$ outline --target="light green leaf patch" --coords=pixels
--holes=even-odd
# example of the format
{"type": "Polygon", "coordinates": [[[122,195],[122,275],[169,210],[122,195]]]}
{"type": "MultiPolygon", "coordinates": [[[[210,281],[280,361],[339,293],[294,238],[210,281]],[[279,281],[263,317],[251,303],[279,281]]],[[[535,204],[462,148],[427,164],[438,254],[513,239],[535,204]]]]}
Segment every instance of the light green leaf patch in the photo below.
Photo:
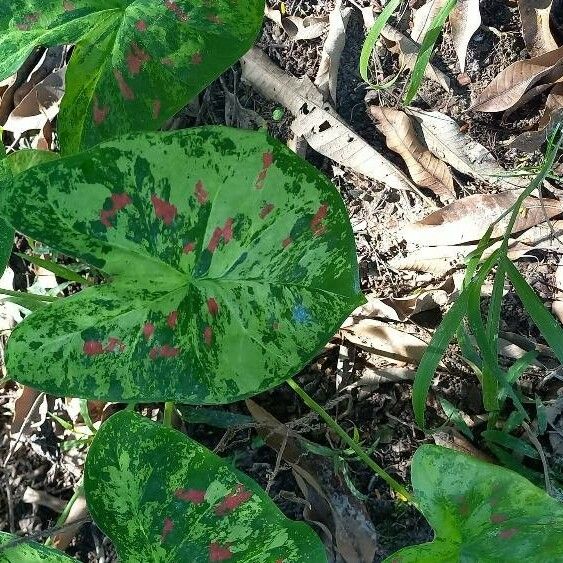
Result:
{"type": "Polygon", "coordinates": [[[362,302],[354,241],[346,210],[337,190],[317,170],[266,134],[223,128],[203,128],[164,134],[141,134],[106,143],[83,154],[35,167],[15,177],[10,188],[3,191],[0,212],[20,231],[107,273],[107,283],[61,300],[29,316],[12,332],[7,351],[7,366],[11,378],[53,394],[104,400],[144,402],[169,400],[194,404],[231,402],[278,385],[301,369],[328,341],[351,311],[362,302]]]}
{"type": "Polygon", "coordinates": [[[132,131],[157,129],[206,86],[239,58],[252,44],[260,29],[265,0],[212,0],[87,0],[15,0],[3,3],[0,17],[0,80],[13,74],[37,46],[77,43],[66,74],[66,93],[62,102],[59,120],[59,135],[63,152],[69,154],[109,138],[132,131]]]}
{"type": "Polygon", "coordinates": [[[0,563],[67,563],[76,562],[77,560],[69,557],[59,551],[34,542],[19,543],[10,547],[4,547],[4,545],[17,539],[21,539],[16,536],[4,532],[0,532],[0,563]]]}
{"type": "Polygon", "coordinates": [[[204,563],[215,561],[254,563],[326,563],[325,549],[317,536],[306,524],[287,520],[265,492],[251,479],[187,436],[128,411],[123,411],[110,417],[97,434],[88,453],[85,470],[85,493],[90,512],[97,525],[113,540],[122,563],[175,563],[179,562],[204,563]]]}
{"type": "Polygon", "coordinates": [[[386,559],[386,563],[425,563],[469,561],[481,562],[508,561],[539,563],[560,561],[563,553],[563,505],[513,471],[481,461],[453,450],[431,445],[423,445],[415,454],[412,465],[412,483],[419,507],[435,531],[435,538],[433,542],[403,549],[386,559]]]}

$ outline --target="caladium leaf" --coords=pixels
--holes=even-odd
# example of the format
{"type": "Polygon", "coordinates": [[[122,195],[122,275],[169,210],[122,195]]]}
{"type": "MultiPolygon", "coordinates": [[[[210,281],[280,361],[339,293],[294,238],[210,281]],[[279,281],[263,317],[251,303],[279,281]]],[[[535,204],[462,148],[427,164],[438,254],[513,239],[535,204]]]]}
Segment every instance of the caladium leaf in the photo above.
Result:
{"type": "Polygon", "coordinates": [[[493,465],[450,449],[425,444],[415,454],[412,464],[411,477],[415,495],[419,507],[435,531],[435,538],[433,542],[403,549],[386,559],[386,563],[434,563],[438,561],[509,561],[514,560],[532,562],[559,561],[563,552],[563,505],[514,471],[493,465]]]}
{"type": "Polygon", "coordinates": [[[2,3],[0,17],[0,80],[14,73],[36,47],[77,42],[66,76],[66,94],[62,102],[59,119],[59,135],[63,152],[68,154],[106,139],[132,131],[157,129],[169,118],[248,50],[257,36],[263,16],[264,0],[212,0],[90,0],[15,0],[2,3]]]}
{"type": "Polygon", "coordinates": [[[0,563],[67,563],[76,562],[76,560],[67,556],[63,553],[59,551],[34,542],[17,543],[11,547],[4,547],[4,544],[8,544],[14,540],[20,540],[23,538],[0,531],[0,563]]]}
{"type": "Polygon", "coordinates": [[[316,534],[305,523],[289,521],[263,490],[251,479],[198,443],[177,431],[160,425],[130,411],[122,411],[109,418],[99,430],[88,453],[84,483],[87,503],[94,521],[112,540],[122,561],[128,563],[159,563],[228,561],[234,563],[322,563],[326,562],[324,546],[316,534]]]}
{"type": "Polygon", "coordinates": [[[333,335],[350,312],[364,300],[360,292],[354,240],[346,209],[335,187],[315,169],[282,144],[260,133],[215,127],[160,134],[143,134],[105,143],[85,153],[33,168],[15,178],[10,188],[1,193],[0,211],[17,229],[110,275],[107,284],[90,288],[32,314],[12,332],[7,352],[7,365],[10,377],[53,394],[113,401],[147,402],[169,400],[195,404],[232,402],[277,385],[301,369],[333,335]]]}

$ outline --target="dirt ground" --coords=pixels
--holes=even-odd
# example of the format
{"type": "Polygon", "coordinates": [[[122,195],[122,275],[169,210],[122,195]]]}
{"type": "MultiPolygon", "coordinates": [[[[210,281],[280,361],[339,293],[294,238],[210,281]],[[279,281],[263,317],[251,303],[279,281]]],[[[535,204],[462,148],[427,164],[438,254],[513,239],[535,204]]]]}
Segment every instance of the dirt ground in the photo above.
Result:
{"type": "MultiPolygon", "coordinates": [[[[437,47],[433,62],[453,80],[449,94],[426,80],[414,105],[443,112],[457,121],[465,131],[491,151],[506,170],[536,164],[539,154],[524,155],[509,147],[506,141],[537,123],[542,98],[520,108],[504,122],[502,115],[467,111],[473,98],[505,67],[526,55],[517,8],[506,0],[481,0],[482,25],[469,44],[466,72],[471,82],[463,87],[457,80],[459,69],[448,26],[437,47]]],[[[401,482],[409,483],[409,464],[417,447],[433,440],[415,426],[411,403],[412,382],[382,383],[375,389],[359,387],[338,392],[339,356],[344,348],[355,358],[341,388],[358,380],[373,358],[337,334],[326,350],[295,378],[321,404],[351,433],[356,428],[364,445],[376,444],[374,459],[401,482]]],[[[337,165],[309,148],[306,158],[333,180],[347,205],[356,237],[362,289],[381,298],[405,296],[426,285],[437,284],[444,279],[392,268],[390,261],[406,252],[395,232],[398,226],[422,217],[429,211],[417,194],[396,192],[337,165]]],[[[31,534],[53,527],[59,514],[52,509],[22,501],[27,488],[43,491],[60,499],[69,499],[81,475],[85,454],[85,447],[66,451],[49,415],[37,424],[30,423],[16,451],[10,449],[9,429],[17,386],[8,382],[0,399],[0,508],[0,530],[31,534]]],[[[290,468],[246,425],[217,428],[212,423],[183,423],[188,434],[224,456],[230,456],[238,466],[265,488],[287,517],[303,519],[303,497],[290,468]]],[[[432,539],[432,532],[424,517],[391,494],[386,484],[359,463],[351,462],[349,474],[377,532],[377,562],[399,548],[432,539]]],[[[390,151],[366,112],[366,87],[358,73],[358,61],[365,34],[362,16],[351,2],[343,2],[353,8],[347,31],[338,84],[338,113],[352,129],[406,172],[402,159],[390,151]]],[[[235,94],[242,105],[262,115],[272,135],[287,142],[292,117],[287,112],[279,122],[272,117],[279,105],[264,98],[240,80],[239,65],[228,71],[203,94],[197,118],[183,112],[173,123],[173,127],[225,123],[225,87],[235,94]]],[[[475,419],[481,414],[479,382],[452,349],[434,383],[428,411],[430,424],[441,424],[445,420],[436,400],[438,394],[475,419]]],[[[271,21],[266,20],[258,45],[279,66],[296,77],[316,75],[324,38],[294,42],[271,21]]],[[[307,417],[309,411],[286,385],[257,396],[254,400],[281,421],[293,423],[304,418],[298,433],[320,445],[339,447],[338,441],[316,417],[307,417]]],[[[68,551],[82,561],[105,563],[116,560],[112,545],[92,523],[84,524],[68,551]]],[[[540,250],[519,263],[533,287],[548,300],[558,256],[540,250]]],[[[506,294],[501,329],[542,345],[541,335],[525,315],[517,296],[506,294]]],[[[528,370],[522,382],[529,394],[547,402],[558,398],[558,378],[546,380],[548,368],[528,370]]],[[[286,11],[295,16],[328,15],[333,8],[333,0],[285,0],[286,11]]],[[[438,326],[442,313],[436,309],[405,320],[405,330],[428,340],[428,330],[438,326]]],[[[13,255],[10,264],[16,273],[16,289],[26,288],[33,274],[21,259],[13,255]]],[[[459,197],[488,191],[492,188],[460,175],[456,190],[459,197]]],[[[388,76],[398,69],[397,57],[381,49],[381,67],[388,76]]],[[[394,90],[378,92],[375,99],[383,104],[391,103],[406,79],[400,78],[394,90]]],[[[66,411],[60,399],[48,398],[48,411],[63,415],[66,411]]],[[[224,407],[225,412],[249,416],[243,401],[224,407]]],[[[405,13],[395,24],[407,33],[408,18],[405,13]]],[[[269,0],[270,7],[279,9],[281,2],[269,0]]],[[[27,244],[19,240],[20,251],[27,244]]],[[[546,452],[552,447],[546,439],[546,452]]]]}

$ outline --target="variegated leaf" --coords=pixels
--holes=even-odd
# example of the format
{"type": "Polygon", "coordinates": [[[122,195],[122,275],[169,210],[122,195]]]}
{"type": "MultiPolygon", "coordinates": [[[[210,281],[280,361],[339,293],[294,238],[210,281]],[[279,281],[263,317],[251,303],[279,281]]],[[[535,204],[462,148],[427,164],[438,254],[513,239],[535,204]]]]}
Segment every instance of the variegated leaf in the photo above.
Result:
{"type": "Polygon", "coordinates": [[[115,401],[154,401],[173,400],[186,403],[223,403],[249,396],[279,384],[302,368],[324,345],[363,298],[360,292],[354,241],[346,210],[337,190],[316,169],[264,133],[214,127],[163,134],[143,134],[105,143],[87,152],[34,168],[17,176],[1,196],[0,212],[20,231],[96,267],[109,275],[108,283],[88,289],[34,313],[14,330],[6,350],[9,377],[52,394],[115,401]]]}
{"type": "Polygon", "coordinates": [[[435,531],[435,539],[431,542],[402,549],[387,559],[384,563],[428,563],[461,561],[484,562],[502,561],[543,562],[560,561],[563,550],[563,505],[520,475],[512,471],[477,459],[451,449],[425,444],[415,454],[412,464],[412,481],[417,504],[435,531]]]}
{"type": "Polygon", "coordinates": [[[157,129],[189,100],[238,59],[252,44],[260,28],[264,7],[264,0],[152,0],[15,0],[2,2],[0,15],[0,80],[14,73],[35,47],[77,42],[66,76],[66,94],[63,99],[59,121],[59,133],[63,152],[72,153],[106,139],[132,131],[157,129]]]}
{"type": "Polygon", "coordinates": [[[324,546],[315,533],[305,524],[288,520],[263,490],[251,479],[184,434],[151,421],[129,411],[123,411],[112,416],[97,433],[87,457],[84,483],[88,507],[96,524],[113,540],[122,563],[204,563],[216,561],[236,563],[326,563],[324,546]]]}
{"type": "Polygon", "coordinates": [[[10,543],[14,540],[21,540],[22,538],[4,532],[0,532],[0,563],[71,563],[77,561],[56,550],[31,541],[20,542],[12,547],[4,547],[4,544],[10,543]]]}

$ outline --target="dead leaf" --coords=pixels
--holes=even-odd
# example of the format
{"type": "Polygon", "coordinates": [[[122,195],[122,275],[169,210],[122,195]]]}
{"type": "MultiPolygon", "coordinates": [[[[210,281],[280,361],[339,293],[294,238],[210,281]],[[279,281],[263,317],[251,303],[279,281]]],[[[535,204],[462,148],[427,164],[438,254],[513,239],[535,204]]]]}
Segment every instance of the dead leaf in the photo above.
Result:
{"type": "Polygon", "coordinates": [[[335,465],[335,459],[317,454],[307,447],[308,442],[294,432],[249,398],[246,403],[248,409],[259,425],[259,433],[268,445],[275,450],[291,466],[297,482],[308,504],[304,511],[304,516],[306,520],[315,524],[324,532],[321,536],[329,553],[329,561],[339,563],[372,562],[378,552],[377,533],[364,505],[354,494],[348,485],[341,471],[335,465]]]}
{"type": "MultiPolygon", "coordinates": [[[[407,225],[402,233],[405,240],[424,246],[441,246],[445,241],[449,245],[455,245],[480,240],[489,226],[514,204],[521,193],[519,189],[496,194],[475,194],[456,201],[430,214],[420,221],[407,225]]],[[[518,215],[513,232],[518,233],[558,215],[563,211],[563,205],[559,200],[543,198],[543,205],[536,197],[527,197],[518,215]]],[[[492,233],[492,239],[503,236],[509,220],[508,216],[496,223],[492,233]]]]}
{"type": "MultiPolygon", "coordinates": [[[[0,332],[5,333],[11,331],[22,319],[21,310],[19,306],[9,301],[7,296],[0,295],[0,332]]],[[[13,281],[14,283],[14,272],[10,267],[6,267],[0,279],[0,288],[12,291],[14,290],[13,281]]]]}
{"type": "Polygon", "coordinates": [[[415,183],[420,186],[430,189],[441,199],[450,200],[455,198],[455,193],[453,185],[453,178],[446,164],[435,157],[418,138],[410,118],[404,112],[392,108],[376,106],[370,106],[370,112],[379,130],[385,135],[387,147],[398,153],[404,160],[415,183]]]}
{"type": "Polygon", "coordinates": [[[551,32],[550,25],[550,16],[552,5],[552,0],[518,0],[518,7],[520,14],[523,32],[524,41],[529,52],[533,56],[537,56],[555,50],[558,46],[551,32]]]}
{"type": "Polygon", "coordinates": [[[329,18],[325,16],[307,16],[303,18],[295,16],[285,16],[278,10],[265,6],[265,16],[270,19],[283,28],[286,34],[293,40],[311,40],[319,37],[324,33],[329,18]]]}
{"type": "Polygon", "coordinates": [[[563,75],[563,47],[530,59],[515,62],[499,73],[483,91],[478,97],[470,109],[482,112],[497,112],[504,111],[516,104],[529,88],[549,75],[549,82],[554,82],[563,75]]]}
{"type": "Polygon", "coordinates": [[[67,503],[65,501],[50,494],[45,491],[40,490],[36,490],[30,487],[27,487],[23,494],[22,501],[26,503],[44,506],[56,512],[61,513],[64,509],[67,503]]]}
{"type": "MultiPolygon", "coordinates": [[[[391,44],[388,47],[390,51],[398,53],[400,66],[413,71],[420,49],[420,44],[416,42],[406,35],[389,25],[385,25],[380,34],[391,44]]],[[[448,93],[451,88],[451,82],[449,77],[430,63],[426,67],[424,75],[427,78],[438,84],[448,93]]]]}
{"type": "Polygon", "coordinates": [[[65,521],[65,529],[61,531],[53,537],[53,546],[64,552],[76,535],[80,527],[89,514],[83,490],[75,499],[72,505],[65,521]],[[70,525],[76,523],[75,527],[70,525]]]}
{"type": "Polygon", "coordinates": [[[346,37],[346,29],[352,10],[351,8],[342,8],[342,4],[341,0],[337,0],[336,4],[329,17],[329,30],[324,44],[316,77],[314,83],[323,96],[324,100],[337,104],[337,80],[341,56],[345,45],[346,37]]]}
{"type": "Polygon", "coordinates": [[[369,352],[403,362],[418,363],[422,357],[427,347],[427,343],[415,336],[400,330],[394,328],[381,322],[370,319],[363,319],[355,324],[342,330],[344,337],[351,342],[369,352]]]}
{"type": "Polygon", "coordinates": [[[410,34],[412,39],[417,43],[421,43],[429,28],[432,22],[445,3],[445,0],[430,0],[419,8],[413,11],[413,26],[410,34]]]}
{"type": "Polygon", "coordinates": [[[242,58],[242,78],[252,85],[265,97],[284,105],[295,117],[291,128],[297,137],[303,137],[313,149],[336,162],[387,186],[399,190],[417,190],[407,177],[397,168],[360,137],[350,129],[329,104],[323,104],[322,96],[308,77],[298,79],[286,73],[278,67],[259,49],[254,48],[242,58]]]}
{"type": "Polygon", "coordinates": [[[378,368],[368,365],[364,369],[360,378],[353,383],[342,389],[342,391],[345,391],[357,388],[369,387],[372,391],[377,389],[381,384],[394,383],[398,383],[404,381],[414,381],[416,374],[416,370],[404,367],[394,367],[390,366],[385,368],[378,368]]]}
{"type": "Polygon", "coordinates": [[[452,39],[459,63],[461,72],[464,73],[468,46],[469,42],[481,24],[481,17],[480,13],[479,0],[458,0],[457,4],[450,13],[449,17],[452,39]]]}

